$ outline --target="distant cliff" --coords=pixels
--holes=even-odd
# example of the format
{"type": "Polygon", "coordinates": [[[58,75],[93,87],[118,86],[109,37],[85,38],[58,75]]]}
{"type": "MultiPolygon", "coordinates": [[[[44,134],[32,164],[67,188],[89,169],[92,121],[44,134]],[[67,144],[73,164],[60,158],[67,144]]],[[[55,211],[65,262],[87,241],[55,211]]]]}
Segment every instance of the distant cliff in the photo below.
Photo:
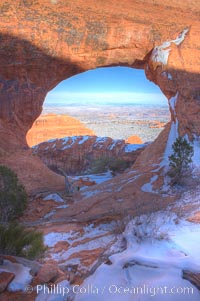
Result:
{"type": "Polygon", "coordinates": [[[48,139],[60,138],[68,136],[80,135],[82,136],[86,135],[90,135],[91,136],[96,134],[90,129],[89,129],[82,124],[79,120],[73,117],[66,115],[46,114],[48,115],[42,115],[34,122],[32,127],[27,134],[26,138],[27,140],[28,145],[31,147],[45,141],[50,140],[48,139]]]}
{"type": "Polygon", "coordinates": [[[143,143],[142,140],[139,136],[135,135],[132,135],[134,136],[130,136],[127,140],[126,138],[126,143],[135,144],[142,144],[143,143]]]}
{"type": "Polygon", "coordinates": [[[75,136],[71,137],[67,137],[60,139],[53,139],[42,143],[38,145],[33,148],[33,153],[38,155],[47,166],[56,172],[60,169],[64,170],[67,173],[72,175],[79,174],[89,168],[94,160],[107,157],[123,160],[128,163],[133,163],[144,148],[146,146],[143,144],[131,144],[125,143],[125,141],[121,139],[114,140],[114,139],[106,137],[86,136],[75,136]]]}

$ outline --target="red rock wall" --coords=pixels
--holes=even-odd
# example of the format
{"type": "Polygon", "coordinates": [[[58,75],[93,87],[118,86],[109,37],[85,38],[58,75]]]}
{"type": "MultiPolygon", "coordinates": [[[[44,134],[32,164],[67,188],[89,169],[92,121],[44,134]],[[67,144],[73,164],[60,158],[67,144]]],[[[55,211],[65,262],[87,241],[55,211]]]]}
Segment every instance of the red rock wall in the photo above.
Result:
{"type": "Polygon", "coordinates": [[[28,145],[31,147],[45,141],[56,138],[62,138],[68,136],[82,136],[87,135],[91,136],[96,134],[91,130],[92,129],[87,128],[77,119],[73,117],[66,115],[47,114],[49,115],[41,115],[34,123],[32,127],[27,134],[26,138],[27,140],[28,145]]]}

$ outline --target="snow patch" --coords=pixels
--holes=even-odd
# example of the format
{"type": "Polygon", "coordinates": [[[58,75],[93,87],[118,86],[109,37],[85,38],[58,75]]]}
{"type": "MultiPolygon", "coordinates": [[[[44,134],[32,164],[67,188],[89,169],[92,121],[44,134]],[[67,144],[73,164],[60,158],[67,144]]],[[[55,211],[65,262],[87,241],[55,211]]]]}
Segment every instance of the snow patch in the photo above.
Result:
{"type": "Polygon", "coordinates": [[[0,266],[0,273],[4,271],[14,273],[15,275],[15,277],[9,285],[8,288],[8,290],[12,292],[20,291],[25,291],[26,288],[29,283],[31,282],[32,278],[32,277],[29,272],[30,272],[31,269],[22,265],[22,264],[17,263],[13,263],[7,260],[4,260],[3,265],[0,266]]]}
{"type": "Polygon", "coordinates": [[[162,45],[158,46],[155,47],[152,52],[151,59],[151,60],[155,62],[159,62],[163,64],[163,65],[167,65],[168,61],[169,54],[171,50],[170,45],[171,47],[171,43],[173,43],[177,45],[177,46],[181,44],[184,40],[187,33],[188,33],[189,29],[187,28],[180,33],[176,39],[164,42],[162,45]]]}
{"type": "Polygon", "coordinates": [[[167,167],[169,164],[169,158],[168,158],[172,153],[173,151],[172,146],[173,144],[179,136],[178,129],[178,121],[176,117],[176,111],[175,111],[177,99],[178,99],[178,91],[175,96],[171,98],[170,97],[169,104],[171,109],[174,115],[175,119],[176,120],[171,122],[171,126],[167,142],[162,162],[161,161],[160,167],[167,167]]]}
{"type": "Polygon", "coordinates": [[[186,36],[186,35],[189,31],[189,28],[187,28],[183,30],[174,41],[173,39],[172,42],[174,42],[177,46],[181,44],[184,40],[186,36]]]}
{"type": "Polygon", "coordinates": [[[79,145],[83,144],[88,140],[90,136],[82,136],[80,141],[78,143],[79,145]]]}
{"type": "Polygon", "coordinates": [[[112,150],[119,144],[123,143],[124,140],[122,139],[116,139],[114,141],[113,139],[113,143],[109,146],[109,148],[107,149],[112,150]]]}
{"type": "Polygon", "coordinates": [[[103,224],[97,227],[94,227],[93,223],[88,226],[83,227],[84,234],[79,235],[81,234],[79,232],[71,231],[70,231],[67,233],[63,232],[63,233],[56,232],[52,232],[45,235],[44,238],[44,244],[49,247],[53,247],[60,241],[65,241],[71,244],[74,242],[80,241],[85,239],[87,238],[91,238],[91,239],[101,235],[105,234],[113,229],[113,224],[112,223],[108,224],[103,224]]]}
{"type": "Polygon", "coordinates": [[[52,193],[54,194],[50,194],[43,198],[44,201],[52,200],[59,203],[63,203],[65,201],[56,193],[52,193]]]}
{"type": "Polygon", "coordinates": [[[70,148],[76,141],[79,137],[80,136],[70,136],[72,137],[67,137],[60,139],[64,142],[62,143],[66,145],[61,148],[61,150],[64,150],[70,148]]]}
{"type": "MultiPolygon", "coordinates": [[[[46,142],[48,142],[53,143],[51,142],[56,142],[58,140],[56,139],[51,139],[46,142]]],[[[44,141],[44,143],[45,143],[45,142],[44,141]]]]}
{"type": "Polygon", "coordinates": [[[173,80],[173,78],[171,74],[169,72],[165,71],[161,73],[163,74],[162,75],[168,79],[171,80],[173,80]]]}
{"type": "Polygon", "coordinates": [[[95,142],[93,146],[93,148],[94,148],[98,147],[99,149],[102,148],[102,143],[103,145],[105,141],[106,142],[108,139],[108,137],[97,137],[95,142]]]}
{"type": "Polygon", "coordinates": [[[153,175],[155,176],[151,177],[150,182],[145,184],[141,187],[141,190],[144,192],[152,193],[156,191],[153,191],[152,184],[158,179],[158,175],[153,175]]]}
{"type": "Polygon", "coordinates": [[[43,218],[46,219],[52,217],[56,212],[55,208],[54,210],[50,211],[49,213],[45,214],[43,218]]]}
{"type": "Polygon", "coordinates": [[[50,247],[49,254],[51,258],[59,262],[63,261],[67,264],[70,264],[72,261],[70,258],[71,255],[76,253],[77,254],[76,258],[74,255],[73,262],[80,263],[79,252],[84,251],[92,250],[100,248],[107,248],[114,240],[116,235],[112,234],[116,226],[115,222],[107,224],[102,224],[96,227],[92,224],[89,225],[82,228],[83,231],[79,232],[71,231],[67,233],[59,233],[53,232],[49,233],[44,236],[44,244],[49,247],[50,247]],[[69,245],[67,250],[63,250],[55,253],[54,248],[56,244],[61,241],[66,241],[69,245]],[[75,247],[72,247],[74,243],[75,247]]]}
{"type": "Polygon", "coordinates": [[[97,184],[99,184],[109,180],[113,178],[113,176],[111,172],[112,171],[107,171],[106,173],[96,174],[91,174],[83,176],[72,176],[71,179],[75,180],[73,181],[81,179],[93,182],[93,181],[97,184]]]}
{"type": "Polygon", "coordinates": [[[170,51],[172,50],[169,48],[171,44],[171,42],[165,42],[160,46],[156,46],[153,50],[152,55],[151,57],[152,61],[157,62],[159,62],[165,65],[167,64],[170,51]]]}
{"type": "Polygon", "coordinates": [[[78,232],[75,232],[71,231],[67,233],[64,233],[52,232],[45,235],[44,236],[44,244],[49,247],[53,247],[60,241],[68,241],[66,242],[70,243],[72,237],[76,237],[78,236],[78,232]]]}
{"type": "Polygon", "coordinates": [[[193,144],[194,154],[192,158],[194,166],[196,167],[200,167],[200,137],[196,136],[194,136],[193,144]]]}
{"type": "Polygon", "coordinates": [[[142,144],[127,144],[124,148],[124,150],[126,153],[135,151],[144,147],[146,145],[142,144]]]}
{"type": "Polygon", "coordinates": [[[72,254],[79,253],[86,250],[88,251],[93,250],[99,248],[106,248],[113,240],[114,242],[114,235],[106,235],[108,236],[104,236],[97,238],[94,239],[79,245],[75,247],[70,248],[66,251],[64,251],[64,250],[58,253],[51,254],[51,257],[55,260],[60,261],[67,260],[72,254]]]}
{"type": "Polygon", "coordinates": [[[173,112],[175,117],[176,117],[176,114],[175,109],[178,96],[178,91],[175,96],[171,98],[170,97],[169,103],[170,107],[173,112]]]}
{"type": "Polygon", "coordinates": [[[171,123],[171,126],[169,134],[168,139],[165,150],[164,154],[163,159],[160,165],[161,167],[165,167],[169,165],[169,158],[168,158],[172,153],[172,146],[174,142],[175,142],[179,135],[178,132],[178,120],[175,120],[177,121],[171,123]]]}
{"type": "Polygon", "coordinates": [[[62,205],[55,208],[57,209],[65,209],[69,207],[70,206],[66,204],[64,205],[62,205]]]}
{"type": "MultiPolygon", "coordinates": [[[[156,301],[162,300],[169,301],[169,294],[165,294],[161,291],[154,293],[154,288],[163,287],[167,287],[169,291],[173,288],[188,287],[192,289],[193,293],[187,294],[182,294],[178,293],[170,294],[170,301],[188,301],[198,301],[200,298],[200,292],[189,281],[182,279],[182,270],[185,269],[196,272],[200,272],[200,255],[199,251],[200,237],[200,225],[195,225],[186,221],[180,220],[177,224],[177,215],[165,211],[161,211],[150,215],[145,215],[136,218],[129,222],[121,238],[126,240],[127,246],[126,250],[119,252],[119,242],[116,248],[117,253],[109,257],[110,265],[103,264],[89,277],[85,280],[82,286],[92,285],[98,288],[101,294],[92,295],[89,293],[76,295],[75,301],[86,301],[91,299],[94,301],[106,301],[112,299],[112,301],[146,301],[152,299],[156,301]],[[149,293],[144,294],[140,293],[132,294],[127,290],[144,287],[145,285],[152,289],[149,293]],[[115,290],[115,286],[122,288],[127,288],[125,294],[115,293],[110,293],[115,290]]],[[[111,249],[115,251],[114,244],[111,249]]]]}

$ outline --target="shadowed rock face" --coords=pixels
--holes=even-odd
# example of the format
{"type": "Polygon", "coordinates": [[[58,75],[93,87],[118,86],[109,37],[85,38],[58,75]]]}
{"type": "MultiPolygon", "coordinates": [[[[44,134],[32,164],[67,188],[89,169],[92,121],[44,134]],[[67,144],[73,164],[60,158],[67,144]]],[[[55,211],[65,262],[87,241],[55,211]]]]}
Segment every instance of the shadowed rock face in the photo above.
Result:
{"type": "MultiPolygon", "coordinates": [[[[0,3],[0,12],[1,16],[0,25],[0,127],[1,153],[27,147],[25,135],[41,112],[44,99],[47,93],[61,81],[81,72],[98,67],[120,65],[129,66],[135,68],[144,68],[148,79],[158,84],[163,92],[169,99],[176,95],[177,97],[175,109],[171,103],[170,109],[173,122],[178,119],[178,130],[181,135],[187,134],[191,139],[193,134],[200,135],[200,92],[199,87],[200,77],[199,73],[200,63],[199,17],[200,11],[198,1],[167,0],[163,2],[159,0],[132,1],[126,0],[122,2],[116,1],[104,1],[80,0],[75,2],[70,0],[63,1],[59,0],[33,0],[13,1],[9,0],[0,3]]],[[[150,150],[147,157],[153,159],[150,150]]],[[[4,162],[1,157],[0,162],[4,162]]]]}
{"type": "Polygon", "coordinates": [[[110,161],[115,158],[115,165],[113,169],[116,173],[127,169],[138,157],[145,147],[145,144],[134,144],[132,145],[127,143],[122,139],[114,139],[107,137],[85,136],[74,136],[70,137],[65,137],[61,139],[53,139],[36,145],[33,149],[33,153],[37,155],[50,169],[59,173],[60,169],[64,170],[65,173],[69,175],[79,175],[88,170],[97,159],[103,160],[96,170],[96,173],[101,173],[100,165],[104,166],[104,158],[110,158],[110,161]]]}

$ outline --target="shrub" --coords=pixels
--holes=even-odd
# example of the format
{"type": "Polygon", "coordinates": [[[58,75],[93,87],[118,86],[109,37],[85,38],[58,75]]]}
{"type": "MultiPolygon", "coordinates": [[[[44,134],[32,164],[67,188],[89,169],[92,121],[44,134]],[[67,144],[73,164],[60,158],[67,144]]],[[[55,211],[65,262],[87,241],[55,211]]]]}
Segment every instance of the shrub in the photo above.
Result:
{"type": "Polygon", "coordinates": [[[175,184],[179,182],[188,170],[189,168],[190,163],[192,162],[192,158],[194,151],[193,152],[193,147],[189,144],[185,138],[179,137],[178,137],[172,146],[173,152],[171,156],[169,156],[169,161],[170,161],[169,165],[170,167],[169,176],[173,178],[173,184],[175,184]]]}
{"type": "Polygon", "coordinates": [[[6,222],[12,220],[17,217],[21,215],[26,207],[27,203],[27,196],[24,188],[19,182],[17,177],[15,173],[7,167],[5,166],[0,166],[0,222],[6,222]]]}
{"type": "Polygon", "coordinates": [[[110,170],[115,173],[120,172],[122,172],[129,167],[130,167],[131,163],[123,159],[104,156],[93,161],[91,165],[90,172],[95,173],[102,173],[107,171],[110,170]]]}
{"type": "Polygon", "coordinates": [[[8,255],[19,256],[25,257],[29,259],[33,259],[40,256],[45,250],[45,248],[43,244],[43,238],[42,233],[38,232],[34,230],[26,230],[25,227],[19,224],[15,223],[10,223],[6,225],[0,225],[0,254],[4,254],[8,255]]]}

